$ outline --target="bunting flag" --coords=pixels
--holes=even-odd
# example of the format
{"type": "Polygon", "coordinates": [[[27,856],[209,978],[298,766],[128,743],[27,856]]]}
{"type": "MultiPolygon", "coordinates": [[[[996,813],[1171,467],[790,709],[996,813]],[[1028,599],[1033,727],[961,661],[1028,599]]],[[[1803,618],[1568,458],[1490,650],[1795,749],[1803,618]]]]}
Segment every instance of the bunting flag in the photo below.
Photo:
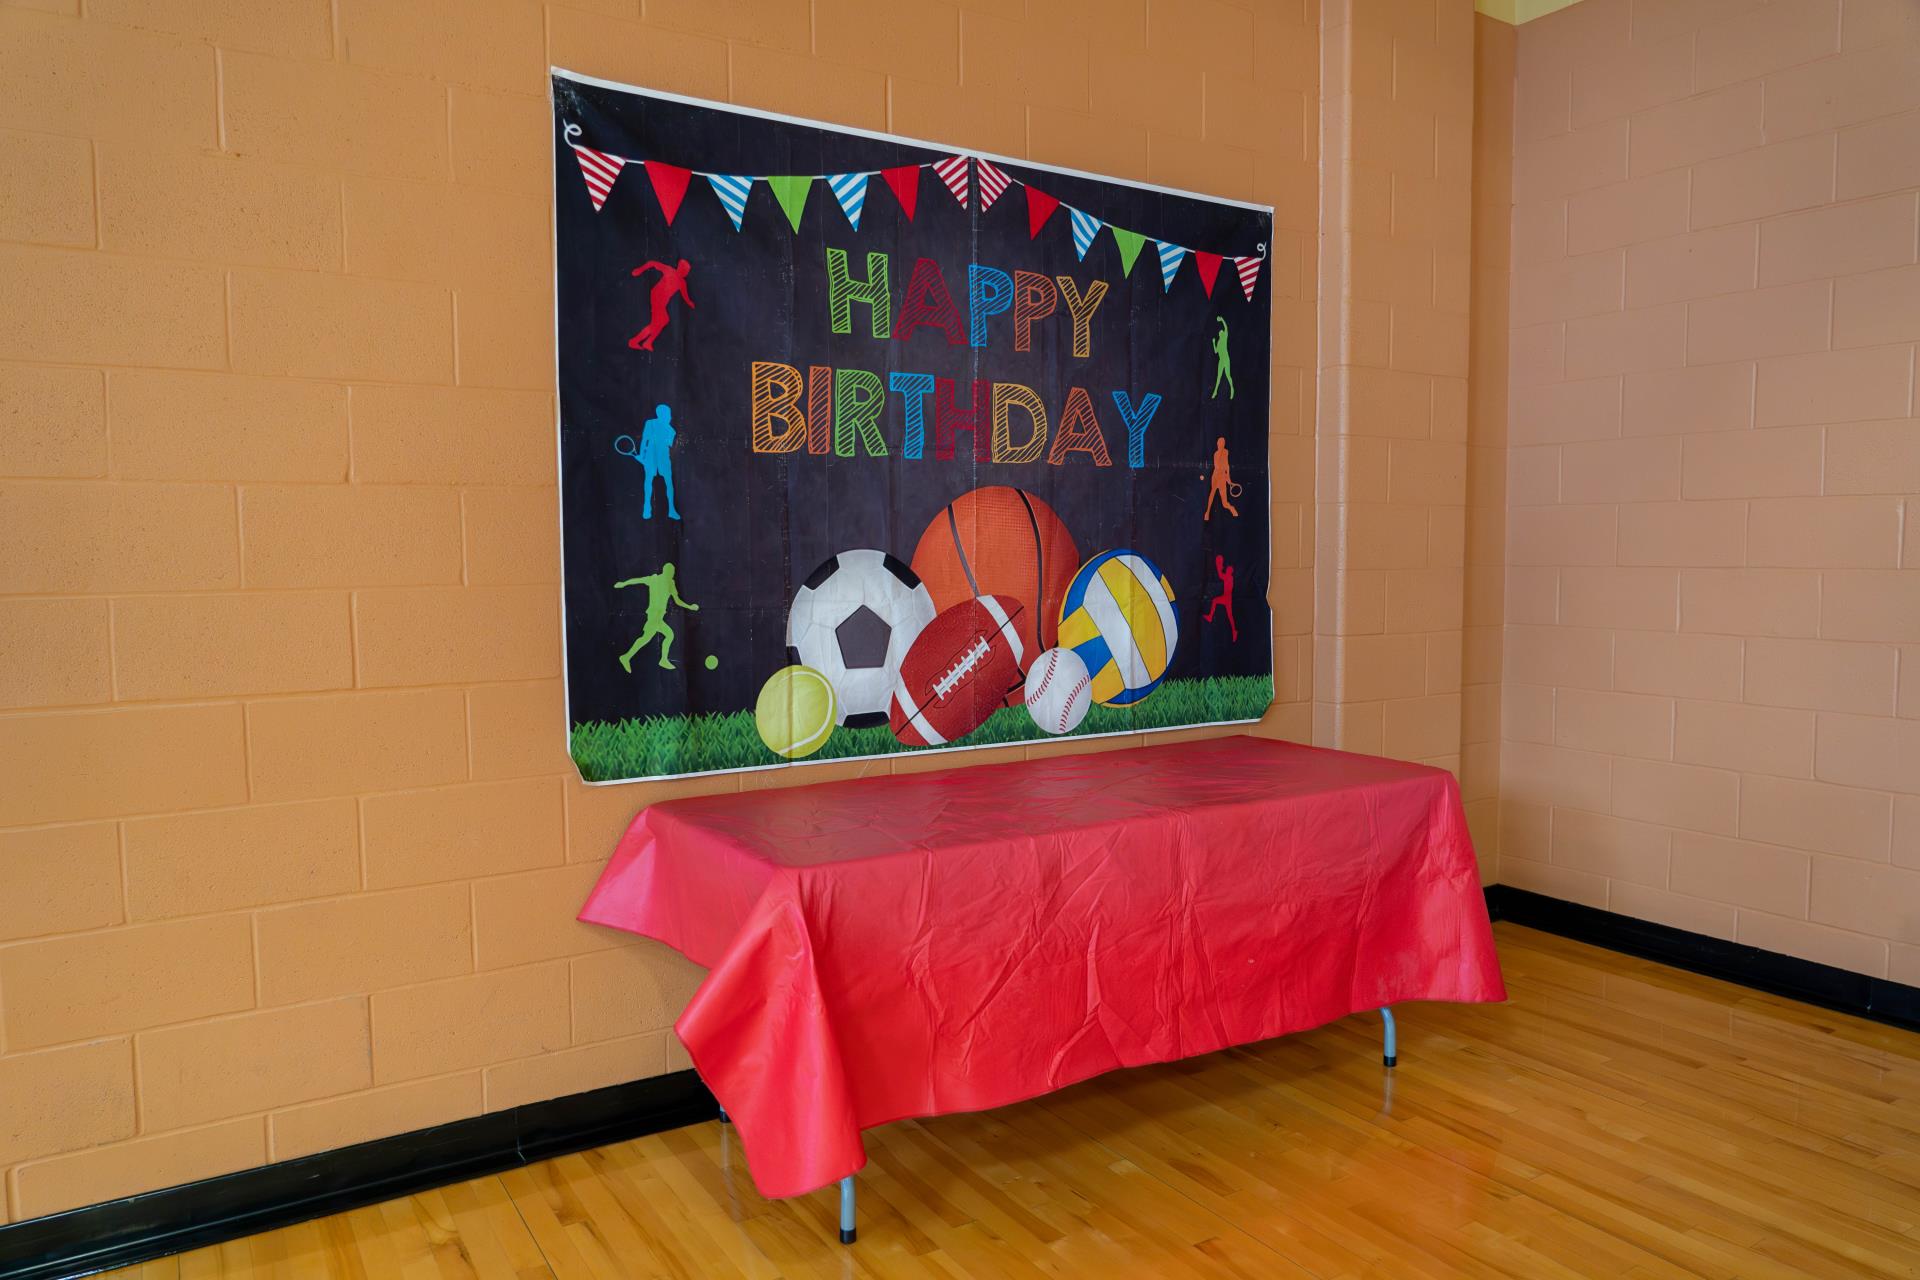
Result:
{"type": "Polygon", "coordinates": [[[573,142],[572,147],[581,170],[589,195],[592,207],[596,213],[601,210],[614,184],[627,161],[622,157],[600,152],[573,142]]]}
{"type": "Polygon", "coordinates": [[[1069,206],[1073,240],[1078,260],[1084,260],[1093,240],[1103,225],[1101,221],[1078,209],[1069,206]]]}
{"type": "Polygon", "coordinates": [[[867,185],[871,175],[867,173],[851,173],[827,176],[826,181],[853,229],[858,230],[866,196],[867,185]]]}
{"type": "Polygon", "coordinates": [[[785,213],[794,231],[798,232],[808,193],[814,180],[812,176],[784,175],[780,176],[770,176],[765,179],[785,213]]]}
{"type": "Polygon", "coordinates": [[[933,167],[963,209],[969,206],[969,186],[967,156],[953,156],[934,163],[933,167]]]}
{"type": "Polygon", "coordinates": [[[1210,297],[1222,259],[1221,255],[1195,250],[1196,268],[1199,274],[1206,296],[1210,297]]]}
{"type": "Polygon", "coordinates": [[[1163,279],[1163,290],[1170,290],[1172,280],[1177,272],[1180,263],[1187,251],[1183,246],[1174,245],[1161,240],[1158,244],[1158,252],[1163,279]]]}
{"type": "Polygon", "coordinates": [[[646,161],[644,166],[663,211],[667,224],[671,226],[686,192],[692,175],[690,170],[656,161],[646,161]]]}
{"type": "Polygon", "coordinates": [[[880,170],[880,175],[893,192],[908,220],[912,221],[915,215],[918,187],[922,166],[912,165],[880,170]]]}
{"type": "Polygon", "coordinates": [[[1247,301],[1251,301],[1262,260],[1260,256],[1248,257],[1235,256],[1234,261],[1241,286],[1247,301]]]}
{"type": "Polygon", "coordinates": [[[728,214],[736,233],[740,230],[745,209],[755,178],[731,175],[709,174],[706,175],[720,202],[728,214]]]}
{"type": "Polygon", "coordinates": [[[976,159],[976,165],[978,170],[982,213],[989,211],[994,203],[1010,184],[1012,180],[1006,173],[985,159],[976,159]]]}
{"type": "Polygon", "coordinates": [[[1030,233],[1030,239],[1036,238],[1039,231],[1059,206],[1060,200],[1023,183],[1027,196],[1030,233]]]}
{"type": "MultiPolygon", "coordinates": [[[[931,166],[962,208],[968,208],[971,194],[970,164],[978,168],[979,213],[987,213],[1014,184],[1026,189],[1029,238],[1034,240],[1063,203],[984,158],[953,154],[936,161],[860,172],[819,175],[733,175],[701,172],[655,160],[641,161],[589,148],[577,142],[581,126],[568,122],[563,131],[579,165],[594,211],[600,212],[625,166],[639,164],[645,169],[668,226],[673,225],[693,176],[707,179],[736,231],[740,232],[754,183],[767,182],[794,232],[798,233],[812,184],[817,179],[826,183],[853,230],[860,228],[871,177],[882,176],[909,222],[915,218],[921,170],[931,166]]],[[[1068,204],[1072,237],[1077,259],[1082,262],[1103,227],[1112,233],[1128,278],[1148,236],[1119,228],[1068,204]]],[[[1156,239],[1163,289],[1169,291],[1183,259],[1192,252],[1203,289],[1210,299],[1224,256],[1156,239]]],[[[1257,256],[1231,258],[1245,298],[1251,302],[1265,248],[1257,256]]]]}

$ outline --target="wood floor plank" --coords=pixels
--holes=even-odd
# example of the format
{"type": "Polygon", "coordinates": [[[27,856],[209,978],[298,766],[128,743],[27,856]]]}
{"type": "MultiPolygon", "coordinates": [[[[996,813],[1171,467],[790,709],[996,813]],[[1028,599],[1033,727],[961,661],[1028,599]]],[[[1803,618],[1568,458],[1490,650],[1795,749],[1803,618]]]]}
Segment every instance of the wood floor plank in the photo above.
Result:
{"type": "Polygon", "coordinates": [[[145,1280],[661,1280],[1047,1280],[1151,1277],[1455,1277],[1767,1280],[1803,1276],[1920,1278],[1920,1036],[1504,924],[1495,927],[1512,998],[1505,1006],[1410,1005],[1400,1010],[1401,1066],[1389,1075],[1379,1066],[1380,1019],[1362,1014],[1310,1032],[1163,1066],[1118,1072],[997,1112],[900,1122],[866,1134],[870,1165],[860,1176],[860,1243],[839,1246],[834,1190],[777,1202],[757,1196],[733,1129],[714,1123],[642,1138],[147,1264],[120,1274],[145,1280]]]}

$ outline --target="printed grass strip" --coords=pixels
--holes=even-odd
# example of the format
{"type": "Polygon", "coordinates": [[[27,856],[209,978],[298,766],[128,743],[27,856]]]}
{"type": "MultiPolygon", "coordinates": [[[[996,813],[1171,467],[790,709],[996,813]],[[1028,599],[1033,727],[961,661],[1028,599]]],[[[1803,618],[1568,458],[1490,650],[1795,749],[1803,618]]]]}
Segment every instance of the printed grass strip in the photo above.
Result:
{"type": "MultiPolygon", "coordinates": [[[[576,724],[571,737],[571,753],[585,780],[598,781],[763,766],[781,762],[759,739],[751,712],[731,713],[576,724]]],[[[1072,737],[1146,731],[1215,722],[1259,719],[1272,700],[1272,684],[1268,675],[1167,680],[1139,705],[1120,707],[1094,705],[1072,737]]],[[[862,729],[837,729],[820,750],[801,763],[928,750],[902,746],[885,725],[862,729]]],[[[1050,739],[1021,706],[1002,708],[956,746],[1004,745],[1050,739]]],[[[965,764],[965,756],[955,756],[954,765],[965,764]]]]}

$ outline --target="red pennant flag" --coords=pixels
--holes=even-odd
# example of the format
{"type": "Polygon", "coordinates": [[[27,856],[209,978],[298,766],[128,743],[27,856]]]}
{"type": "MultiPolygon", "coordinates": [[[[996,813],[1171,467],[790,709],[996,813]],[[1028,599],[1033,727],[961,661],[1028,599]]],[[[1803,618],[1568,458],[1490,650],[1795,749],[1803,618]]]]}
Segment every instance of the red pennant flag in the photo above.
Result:
{"type": "Polygon", "coordinates": [[[1261,256],[1235,257],[1236,270],[1246,299],[1250,302],[1252,297],[1262,261],[1261,256]]]}
{"type": "Polygon", "coordinates": [[[1028,185],[1026,191],[1029,208],[1030,239],[1036,238],[1037,234],[1060,204],[1059,200],[1028,185]]]}
{"type": "Polygon", "coordinates": [[[916,208],[918,186],[921,170],[919,164],[895,168],[883,169],[881,175],[896,197],[909,221],[913,220],[916,208]]]}
{"type": "Polygon", "coordinates": [[[969,181],[968,158],[964,156],[952,156],[932,164],[933,168],[962,208],[967,208],[969,201],[969,181]]]}
{"type": "Polygon", "coordinates": [[[1194,250],[1195,261],[1206,295],[1210,297],[1222,259],[1221,255],[1194,250]]]}
{"type": "Polygon", "coordinates": [[[691,170],[655,161],[647,161],[644,166],[663,211],[668,225],[672,225],[690,181],[691,170]]]}

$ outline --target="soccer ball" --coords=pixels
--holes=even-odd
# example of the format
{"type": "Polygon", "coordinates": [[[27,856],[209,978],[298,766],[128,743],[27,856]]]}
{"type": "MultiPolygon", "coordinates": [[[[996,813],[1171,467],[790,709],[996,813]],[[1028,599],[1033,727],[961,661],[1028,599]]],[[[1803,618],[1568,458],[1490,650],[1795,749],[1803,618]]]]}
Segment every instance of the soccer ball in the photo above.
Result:
{"type": "Polygon", "coordinates": [[[856,549],[838,553],[819,566],[795,593],[788,619],[787,644],[794,661],[823,673],[834,690],[839,723],[855,728],[887,723],[889,700],[901,665],[914,641],[936,614],[931,596],[914,572],[897,558],[875,549],[856,549]]]}

